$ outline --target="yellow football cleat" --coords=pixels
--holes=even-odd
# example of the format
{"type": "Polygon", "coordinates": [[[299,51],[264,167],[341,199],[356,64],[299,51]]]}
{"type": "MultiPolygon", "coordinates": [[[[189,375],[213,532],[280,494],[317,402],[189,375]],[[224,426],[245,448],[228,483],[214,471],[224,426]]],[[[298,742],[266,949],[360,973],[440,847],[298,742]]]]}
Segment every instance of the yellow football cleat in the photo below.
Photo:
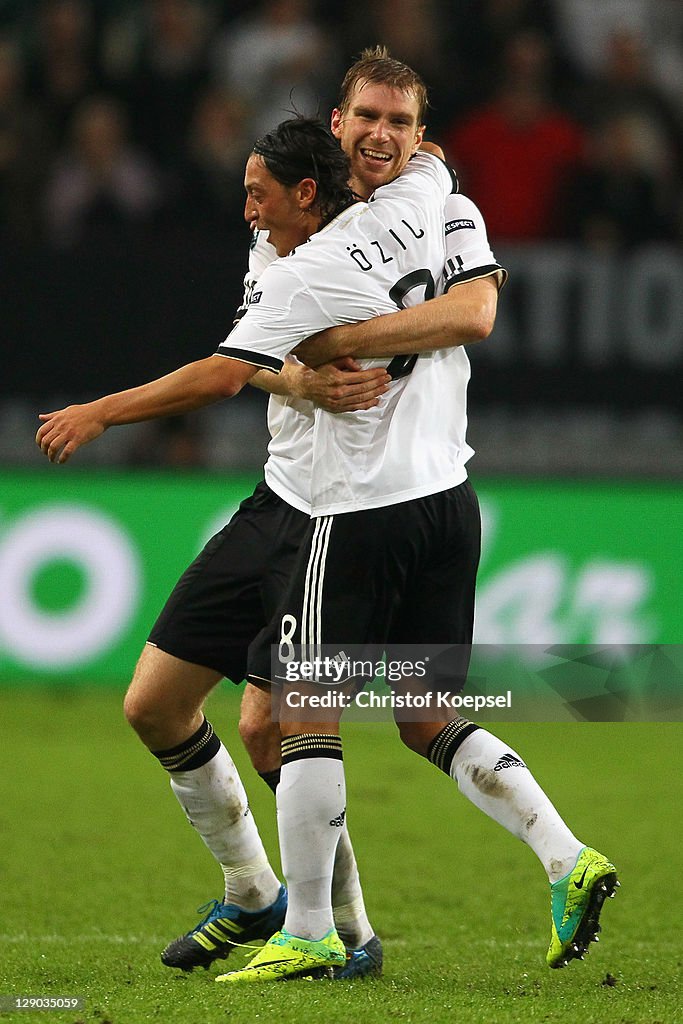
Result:
{"type": "Polygon", "coordinates": [[[564,877],[551,885],[551,916],[552,920],[551,941],[546,957],[547,965],[552,968],[563,968],[573,959],[583,959],[591,941],[598,941],[599,918],[605,898],[614,896],[619,884],[615,867],[603,855],[585,846],[579,854],[574,868],[564,877]]]}
{"type": "Polygon", "coordinates": [[[297,937],[284,930],[278,932],[259,950],[245,968],[215,977],[217,982],[241,983],[262,982],[306,978],[332,977],[334,968],[346,965],[347,957],[344,945],[333,927],[321,940],[308,940],[297,937]]]}

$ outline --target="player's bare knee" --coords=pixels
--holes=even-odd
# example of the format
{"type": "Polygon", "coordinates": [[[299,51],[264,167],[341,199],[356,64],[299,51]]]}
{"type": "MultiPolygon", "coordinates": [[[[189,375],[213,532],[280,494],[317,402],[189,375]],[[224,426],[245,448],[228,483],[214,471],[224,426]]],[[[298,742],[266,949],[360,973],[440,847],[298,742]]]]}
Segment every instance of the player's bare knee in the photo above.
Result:
{"type": "Polygon", "coordinates": [[[239,733],[255,769],[260,772],[275,770],[280,766],[280,730],[276,714],[274,716],[272,696],[269,691],[262,690],[248,683],[243,694],[239,724],[239,733]]]}
{"type": "Polygon", "coordinates": [[[268,771],[278,767],[280,762],[280,734],[279,727],[271,725],[260,727],[251,722],[240,723],[240,735],[255,770],[259,772],[268,771]]]}
{"type": "Polygon", "coordinates": [[[281,737],[279,724],[262,714],[255,714],[243,711],[239,724],[239,730],[240,736],[256,771],[261,772],[276,770],[280,765],[280,749],[281,737]]]}
{"type": "Polygon", "coordinates": [[[170,749],[185,741],[201,726],[204,717],[201,708],[190,707],[173,703],[165,704],[157,699],[157,694],[129,689],[125,699],[123,708],[125,717],[143,743],[152,751],[157,751],[170,749]]]}
{"type": "Polygon", "coordinates": [[[148,644],[143,649],[124,703],[124,715],[146,745],[153,750],[168,749],[184,741],[201,726],[203,719],[203,706],[207,696],[222,677],[218,671],[182,660],[148,644]]]}
{"type": "Polygon", "coordinates": [[[155,701],[151,700],[145,692],[136,688],[133,682],[129,688],[124,699],[123,708],[125,718],[133,729],[143,740],[161,724],[162,715],[155,701]]]}
{"type": "Polygon", "coordinates": [[[144,743],[153,750],[172,746],[179,729],[182,734],[191,728],[193,720],[194,707],[187,711],[179,707],[171,688],[165,685],[161,674],[151,674],[146,670],[144,656],[139,662],[132,680],[124,699],[123,708],[125,718],[144,743]]]}
{"type": "Polygon", "coordinates": [[[259,744],[263,730],[263,723],[250,714],[247,714],[243,711],[239,720],[238,729],[242,741],[248,752],[259,744]]]}

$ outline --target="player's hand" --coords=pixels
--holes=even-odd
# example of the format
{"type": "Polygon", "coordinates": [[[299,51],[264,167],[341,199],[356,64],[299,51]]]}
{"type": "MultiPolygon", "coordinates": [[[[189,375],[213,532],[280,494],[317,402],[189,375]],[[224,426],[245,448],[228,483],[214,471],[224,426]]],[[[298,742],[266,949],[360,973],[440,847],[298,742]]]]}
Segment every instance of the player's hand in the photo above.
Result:
{"type": "Polygon", "coordinates": [[[38,415],[42,423],[36,434],[36,442],[51,462],[65,463],[78,448],[100,436],[105,431],[105,425],[98,416],[93,407],[93,403],[82,405],[73,405],[57,411],[38,415]]]}
{"type": "Polygon", "coordinates": [[[381,367],[362,369],[355,360],[346,357],[331,363],[325,364],[313,370],[302,364],[295,363],[287,364],[292,391],[299,397],[309,400],[319,407],[331,413],[338,413],[365,410],[377,405],[381,396],[386,392],[390,378],[385,369],[381,367]]]}
{"type": "Polygon", "coordinates": [[[437,144],[424,139],[419,147],[419,151],[429,153],[436,156],[444,162],[446,158],[443,149],[437,144]]]}

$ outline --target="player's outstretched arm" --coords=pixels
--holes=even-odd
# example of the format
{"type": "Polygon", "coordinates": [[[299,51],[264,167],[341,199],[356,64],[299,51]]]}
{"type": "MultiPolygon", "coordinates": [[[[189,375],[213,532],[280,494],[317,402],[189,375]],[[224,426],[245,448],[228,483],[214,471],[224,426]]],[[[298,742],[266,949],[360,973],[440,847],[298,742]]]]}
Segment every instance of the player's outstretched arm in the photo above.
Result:
{"type": "Polygon", "coordinates": [[[280,374],[276,376],[268,371],[259,371],[249,382],[271,394],[308,400],[324,410],[334,413],[365,410],[377,405],[381,395],[385,393],[390,377],[382,367],[363,370],[355,360],[345,357],[334,362],[321,365],[314,370],[294,359],[288,357],[280,374]]]}
{"type": "Polygon", "coordinates": [[[456,285],[445,294],[414,307],[374,318],[364,322],[331,328],[308,339],[295,350],[297,357],[311,367],[334,360],[342,356],[352,356],[356,358],[410,354],[472,343],[486,339],[493,329],[497,310],[498,292],[497,274],[456,285]]]}
{"type": "Polygon", "coordinates": [[[38,418],[43,421],[36,435],[36,442],[51,462],[65,463],[82,446],[100,436],[108,427],[184,413],[235,395],[256,371],[256,367],[240,361],[213,355],[205,359],[188,364],[161,378],[141,386],[107,396],[82,405],[73,405],[53,412],[40,414],[38,418]]]}

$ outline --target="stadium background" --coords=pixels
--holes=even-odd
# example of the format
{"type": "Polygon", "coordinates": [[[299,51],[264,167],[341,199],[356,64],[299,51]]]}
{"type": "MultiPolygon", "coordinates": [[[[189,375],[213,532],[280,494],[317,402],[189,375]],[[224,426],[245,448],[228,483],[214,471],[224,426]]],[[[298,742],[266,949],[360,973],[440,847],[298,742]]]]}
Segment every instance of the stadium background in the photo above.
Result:
{"type": "MultiPolygon", "coordinates": [[[[26,947],[17,940],[12,990],[20,988],[28,960],[39,990],[61,978],[32,957],[59,964],[54,943],[38,954],[32,934],[75,936],[84,925],[67,907],[96,897],[85,873],[64,888],[59,866],[75,835],[86,863],[101,864],[101,842],[129,809],[87,781],[107,757],[132,805],[140,792],[174,868],[215,885],[215,878],[147,760],[126,733],[117,708],[147,629],[178,573],[258,479],[266,444],[264,396],[247,389],[237,400],[180,420],[110,431],[63,469],[46,464],[33,444],[37,412],[141,382],[212,351],[226,333],[241,294],[246,243],[241,178],[251,139],[292,109],[327,114],[344,70],[361,48],[379,41],[421,71],[431,89],[430,136],[444,145],[467,192],[483,210],[495,252],[511,273],[492,338],[473,351],[469,410],[472,477],[483,502],[484,539],[476,637],[481,644],[670,645],[680,644],[683,315],[683,8],[674,0],[374,0],[365,4],[276,0],[261,4],[207,0],[0,0],[0,313],[4,370],[0,378],[0,702],[6,763],[27,766],[19,788],[4,774],[3,801],[11,841],[4,846],[9,897],[4,935],[28,934],[26,947]],[[25,929],[22,912],[46,871],[61,895],[25,929]],[[97,820],[91,854],[76,811],[97,820]],[[41,792],[43,822],[35,822],[34,798],[41,792]]],[[[573,792],[553,753],[560,747],[582,751],[609,775],[612,809],[599,826],[611,854],[638,793],[663,821],[671,811],[662,787],[645,792],[638,758],[647,758],[654,777],[668,772],[680,726],[611,727],[591,725],[518,726],[510,741],[537,752],[550,782],[588,828],[596,822],[573,792]]],[[[366,781],[380,771],[414,780],[416,802],[442,816],[452,807],[430,772],[376,735],[368,746],[361,726],[351,728],[350,780],[358,795],[412,812],[408,795],[366,781]]],[[[154,941],[168,938],[205,892],[186,876],[164,922],[128,913],[118,931],[139,932],[156,957],[154,941]]],[[[520,895],[532,873],[525,856],[466,816],[470,842],[499,845],[511,891],[520,895]]],[[[633,869],[668,843],[639,826],[624,845],[622,859],[633,869]]],[[[213,705],[231,747],[237,747],[235,693],[225,685],[213,705]]],[[[400,964],[402,908],[388,897],[381,922],[400,964]]],[[[408,825],[394,840],[398,866],[412,843],[408,825]]],[[[135,1008],[116,1016],[117,1003],[101,999],[112,1020],[138,1020],[135,1008]]],[[[651,717],[680,718],[680,699],[651,717]]],[[[85,935],[109,932],[86,913],[85,935]]],[[[255,807],[269,819],[268,794],[254,794],[255,807]]],[[[370,878],[381,894],[387,879],[370,867],[370,878]]],[[[488,992],[481,1019],[497,1020],[488,992]]],[[[119,857],[139,856],[129,835],[119,857]]],[[[592,798],[601,807],[603,792],[596,778],[592,798]]],[[[272,824],[263,825],[276,858],[272,824]]],[[[594,1019],[612,1020],[604,1004],[594,1019]]]]}
{"type": "Polygon", "coordinates": [[[363,46],[379,39],[422,72],[431,88],[430,130],[458,169],[465,190],[482,208],[496,253],[511,273],[492,338],[469,351],[473,365],[469,408],[472,475],[485,501],[485,539],[477,639],[481,642],[577,642],[676,643],[680,590],[675,522],[683,463],[681,386],[683,367],[683,12],[677,3],[611,0],[593,6],[580,0],[462,0],[458,5],[429,0],[335,4],[280,0],[258,5],[212,0],[27,0],[0,3],[0,298],[4,362],[0,391],[0,459],[3,469],[0,563],[7,581],[0,603],[0,663],[3,677],[126,679],[146,628],[172,581],[216,522],[248,492],[262,465],[266,443],[265,396],[249,387],[239,398],[190,417],[110,431],[64,471],[45,465],[33,441],[37,412],[142,382],[213,350],[226,334],[240,296],[245,257],[242,174],[251,139],[291,109],[327,114],[343,70],[363,46]],[[138,565],[125,620],[102,631],[98,652],[67,657],[38,639],[78,629],[98,574],[74,542],[59,507],[74,486],[94,531],[102,514],[138,565]],[[141,543],[133,516],[146,519],[154,540],[141,543]],[[107,650],[119,645],[115,674],[105,668],[107,650]],[[153,507],[163,469],[164,513],[153,507]]]}

